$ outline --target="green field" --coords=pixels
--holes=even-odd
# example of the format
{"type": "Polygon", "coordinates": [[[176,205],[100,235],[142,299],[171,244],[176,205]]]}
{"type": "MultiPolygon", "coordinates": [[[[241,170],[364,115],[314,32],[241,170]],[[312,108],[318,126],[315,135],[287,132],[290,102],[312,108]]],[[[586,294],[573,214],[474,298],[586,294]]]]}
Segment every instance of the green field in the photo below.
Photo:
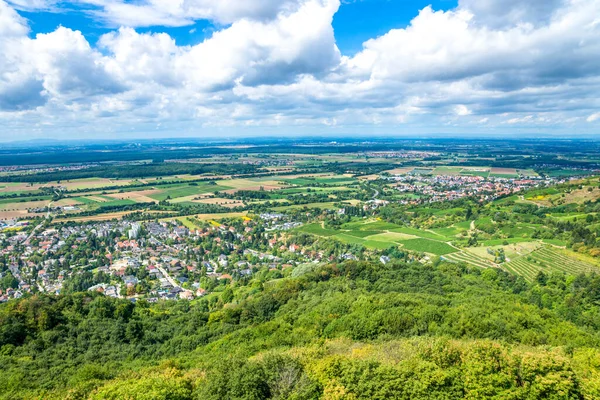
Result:
{"type": "Polygon", "coordinates": [[[148,197],[158,201],[161,201],[169,199],[173,199],[190,196],[197,195],[230,189],[230,187],[218,185],[212,185],[206,183],[202,184],[198,184],[197,186],[188,185],[182,186],[177,186],[163,190],[159,193],[149,195],[148,197]]]}
{"type": "Polygon", "coordinates": [[[326,229],[319,224],[310,224],[299,228],[299,231],[323,237],[329,237],[345,243],[354,244],[361,244],[367,248],[378,249],[384,249],[395,246],[399,246],[407,250],[427,253],[435,255],[449,254],[459,250],[445,243],[446,237],[430,232],[413,228],[404,227],[394,224],[382,221],[367,220],[348,223],[344,224],[340,230],[326,229]]]}
{"type": "Polygon", "coordinates": [[[330,229],[323,228],[321,224],[322,223],[315,223],[311,224],[305,225],[298,229],[299,231],[319,236],[327,237],[335,235],[339,233],[338,231],[330,229]]]}
{"type": "Polygon", "coordinates": [[[428,239],[420,238],[418,239],[413,239],[409,240],[399,241],[402,245],[403,249],[414,251],[429,253],[437,255],[444,255],[456,252],[459,250],[451,246],[446,243],[428,239]]]}
{"type": "Polygon", "coordinates": [[[472,266],[483,268],[489,268],[495,265],[491,262],[468,251],[462,251],[449,254],[443,256],[443,260],[448,260],[454,262],[462,262],[472,266]]]}
{"type": "Polygon", "coordinates": [[[598,271],[598,267],[593,265],[568,256],[559,250],[553,249],[549,247],[544,247],[529,254],[529,255],[521,257],[503,265],[508,271],[522,276],[526,279],[532,281],[541,270],[546,273],[557,272],[563,272],[572,275],[576,275],[593,271],[598,271]]]}

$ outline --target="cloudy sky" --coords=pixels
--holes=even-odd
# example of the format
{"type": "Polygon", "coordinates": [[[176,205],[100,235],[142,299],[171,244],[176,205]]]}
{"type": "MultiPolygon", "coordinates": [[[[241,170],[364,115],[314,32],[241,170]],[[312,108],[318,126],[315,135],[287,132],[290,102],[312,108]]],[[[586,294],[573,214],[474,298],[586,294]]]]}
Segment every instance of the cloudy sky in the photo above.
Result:
{"type": "Polygon", "coordinates": [[[509,135],[600,135],[600,0],[134,0],[0,0],[0,140],[97,138],[265,135],[393,135],[464,134],[488,136],[509,135]]]}

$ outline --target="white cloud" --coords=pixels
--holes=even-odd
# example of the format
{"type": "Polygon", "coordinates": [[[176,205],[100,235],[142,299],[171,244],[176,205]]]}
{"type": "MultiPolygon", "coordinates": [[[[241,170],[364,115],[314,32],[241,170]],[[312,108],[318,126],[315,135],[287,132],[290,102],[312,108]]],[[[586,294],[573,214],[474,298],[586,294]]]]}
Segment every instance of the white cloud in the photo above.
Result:
{"type": "MultiPolygon", "coordinates": [[[[340,0],[235,1],[197,0],[142,0],[134,2],[119,0],[76,0],[93,7],[96,16],[111,25],[125,25],[101,37],[93,47],[80,32],[62,26],[53,32],[29,37],[27,22],[2,0],[0,0],[0,45],[4,57],[0,57],[0,121],[8,123],[13,131],[52,121],[54,129],[99,125],[107,129],[164,129],[175,126],[190,129],[199,127],[324,126],[330,127],[369,126],[393,127],[402,124],[438,132],[440,127],[485,125],[485,129],[505,129],[507,124],[527,127],[569,124],[581,128],[600,118],[599,113],[589,115],[600,107],[600,25],[600,0],[558,0],[522,2],[514,0],[461,0],[458,8],[444,12],[425,7],[406,29],[396,29],[364,43],[362,51],[352,57],[342,56],[336,46],[332,22],[340,0]],[[195,46],[180,46],[166,33],[139,33],[133,27],[157,25],[183,26],[199,19],[207,19],[228,25],[217,28],[213,35],[195,46]]],[[[10,4],[18,8],[57,9],[68,2],[11,0],[10,4]]]]}
{"type": "Polygon", "coordinates": [[[26,20],[22,17],[12,8],[4,2],[0,0],[0,38],[18,37],[26,35],[29,31],[26,20]]]}
{"type": "MultiPolygon", "coordinates": [[[[144,27],[153,26],[183,26],[193,24],[195,20],[208,19],[220,24],[230,24],[241,19],[264,21],[273,19],[282,13],[290,14],[295,12],[310,0],[141,0],[133,2],[126,0],[70,0],[71,3],[92,7],[91,12],[110,26],[144,27]]],[[[30,11],[35,10],[60,10],[61,6],[65,6],[70,1],[50,0],[7,0],[17,9],[30,11]]]]}
{"type": "Polygon", "coordinates": [[[110,53],[109,70],[123,81],[154,82],[167,86],[185,85],[202,90],[218,90],[239,84],[250,85],[287,82],[302,74],[324,74],[339,64],[340,55],[335,43],[331,22],[339,4],[337,0],[313,0],[307,2],[293,14],[282,14],[276,19],[268,23],[243,19],[216,33],[210,38],[195,46],[181,48],[176,46],[175,41],[165,34],[140,34],[130,28],[123,28],[103,36],[98,44],[110,53]]]}
{"type": "Polygon", "coordinates": [[[506,121],[507,124],[519,124],[532,122],[534,118],[532,115],[527,115],[527,116],[515,118],[512,118],[506,121]]]}
{"type": "Polygon", "coordinates": [[[589,122],[594,122],[598,120],[600,120],[600,111],[599,113],[595,113],[587,117],[586,121],[589,122]]]}
{"type": "Polygon", "coordinates": [[[472,114],[472,111],[466,106],[461,104],[454,107],[454,113],[459,116],[466,116],[472,114]]]}
{"type": "Polygon", "coordinates": [[[459,4],[460,8],[467,9],[475,15],[476,22],[488,27],[495,28],[500,28],[508,26],[530,24],[535,25],[546,24],[554,15],[557,10],[566,3],[566,0],[463,0],[459,0],[459,4]]]}

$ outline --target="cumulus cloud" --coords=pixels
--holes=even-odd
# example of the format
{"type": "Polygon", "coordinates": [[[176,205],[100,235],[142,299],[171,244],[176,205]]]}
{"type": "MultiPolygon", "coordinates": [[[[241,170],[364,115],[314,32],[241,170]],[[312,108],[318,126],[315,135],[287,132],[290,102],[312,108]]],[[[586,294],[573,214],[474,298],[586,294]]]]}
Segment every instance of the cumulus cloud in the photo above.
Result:
{"type": "Polygon", "coordinates": [[[547,24],[554,15],[558,9],[562,7],[568,0],[463,0],[459,0],[459,7],[468,10],[473,13],[477,23],[490,28],[503,28],[509,26],[529,24],[536,25],[547,24]]]}
{"type": "MultiPolygon", "coordinates": [[[[206,19],[221,24],[230,24],[241,19],[248,19],[260,21],[272,20],[282,13],[293,13],[303,6],[309,0],[164,0],[142,0],[134,2],[123,0],[74,0],[70,3],[91,7],[90,12],[109,25],[134,27],[163,26],[183,26],[193,24],[195,20],[206,19]]],[[[8,0],[17,9],[30,11],[35,10],[54,10],[58,11],[69,2],[56,0],[8,0]]]]}
{"type": "Polygon", "coordinates": [[[406,26],[365,42],[356,56],[343,56],[337,48],[331,20],[340,6],[339,0],[177,0],[143,0],[132,2],[121,0],[76,0],[103,22],[120,27],[104,35],[92,46],[81,33],[62,26],[52,32],[31,37],[27,22],[15,9],[47,9],[56,11],[69,2],[0,0],[0,46],[5,54],[0,60],[0,119],[26,128],[29,123],[51,118],[55,126],[62,124],[77,127],[102,119],[106,129],[128,126],[138,130],[168,126],[187,127],[296,127],[395,126],[402,124],[438,131],[440,126],[484,125],[488,129],[510,126],[551,127],[599,119],[600,95],[600,0],[534,0],[527,2],[512,0],[461,0],[457,8],[445,12],[426,7],[406,26]],[[169,34],[135,31],[140,26],[183,26],[201,19],[208,19],[219,24],[213,35],[193,46],[179,46],[169,34]],[[27,112],[21,120],[11,119],[17,113],[27,112]]]}

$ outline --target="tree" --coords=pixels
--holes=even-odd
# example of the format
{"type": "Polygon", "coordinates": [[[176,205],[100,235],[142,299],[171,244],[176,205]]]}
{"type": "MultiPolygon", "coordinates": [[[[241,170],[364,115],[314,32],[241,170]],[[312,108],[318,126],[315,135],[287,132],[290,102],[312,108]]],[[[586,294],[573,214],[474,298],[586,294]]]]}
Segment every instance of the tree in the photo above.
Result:
{"type": "Polygon", "coordinates": [[[7,272],[4,277],[0,280],[0,287],[5,290],[9,288],[15,289],[18,288],[19,283],[17,279],[13,276],[11,272],[7,272]]]}

